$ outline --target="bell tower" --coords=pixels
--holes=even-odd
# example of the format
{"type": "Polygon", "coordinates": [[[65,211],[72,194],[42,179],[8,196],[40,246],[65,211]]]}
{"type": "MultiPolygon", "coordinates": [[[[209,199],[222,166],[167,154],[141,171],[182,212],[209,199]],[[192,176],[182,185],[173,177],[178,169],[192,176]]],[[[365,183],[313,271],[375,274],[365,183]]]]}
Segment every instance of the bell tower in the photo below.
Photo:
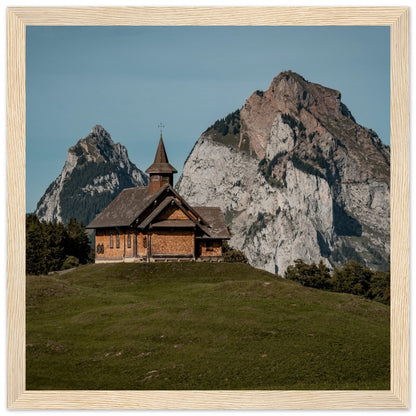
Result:
{"type": "Polygon", "coordinates": [[[145,171],[150,175],[149,193],[152,194],[156,192],[163,186],[167,184],[173,185],[173,174],[178,172],[168,161],[165,147],[163,142],[162,131],[160,132],[160,139],[153,164],[145,171]]]}

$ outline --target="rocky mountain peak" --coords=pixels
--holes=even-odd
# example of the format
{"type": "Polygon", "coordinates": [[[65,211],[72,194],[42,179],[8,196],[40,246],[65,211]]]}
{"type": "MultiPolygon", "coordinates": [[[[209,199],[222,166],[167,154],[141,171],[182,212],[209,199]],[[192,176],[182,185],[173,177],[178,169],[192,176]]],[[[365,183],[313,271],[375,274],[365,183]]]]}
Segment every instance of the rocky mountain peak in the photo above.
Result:
{"type": "Polygon", "coordinates": [[[375,132],[358,124],[347,107],[341,100],[341,95],[339,91],[306,81],[302,76],[290,71],[285,71],[276,76],[266,92],[257,91],[249,97],[240,111],[240,144],[245,142],[251,155],[260,159],[273,157],[274,149],[287,152],[287,160],[295,154],[306,163],[324,157],[331,161],[330,168],[333,175],[338,174],[342,170],[349,180],[356,181],[368,180],[376,170],[381,180],[389,181],[389,150],[381,141],[375,132]],[[344,164],[347,154],[354,167],[344,164]],[[280,137],[284,133],[288,138],[282,141],[280,137]]]}
{"type": "Polygon", "coordinates": [[[389,251],[389,216],[390,148],[382,143],[374,131],[358,124],[341,99],[341,92],[308,81],[295,72],[285,71],[275,77],[266,91],[256,91],[247,99],[242,108],[217,121],[202,134],[185,163],[182,176],[177,185],[179,192],[192,203],[199,205],[216,205],[222,207],[233,236],[230,244],[244,251],[252,265],[274,272],[283,273],[287,266],[298,258],[308,262],[323,260],[330,268],[352,259],[374,268],[388,267],[389,251]]]}
{"type": "Polygon", "coordinates": [[[131,162],[128,156],[126,147],[113,141],[110,134],[100,125],[95,125],[87,136],[81,139],[73,146],[68,149],[66,162],[59,176],[48,188],[38,203],[35,213],[42,219],[49,221],[55,220],[65,222],[74,217],[86,223],[91,219],[125,188],[137,186],[144,186],[148,184],[148,177],[131,162]]]}
{"type": "Polygon", "coordinates": [[[111,137],[109,133],[100,125],[96,124],[91,130],[90,134],[93,136],[101,138],[106,138],[111,141],[111,137]]]}
{"type": "Polygon", "coordinates": [[[74,159],[73,155],[76,156],[78,167],[89,162],[99,163],[104,162],[113,162],[120,158],[126,161],[128,160],[127,151],[125,147],[118,143],[114,143],[109,133],[100,125],[95,125],[92,129],[88,136],[79,140],[77,143],[68,150],[68,158],[72,160],[74,159]]]}
{"type": "Polygon", "coordinates": [[[291,71],[284,71],[274,78],[267,92],[272,95],[276,102],[280,111],[284,113],[299,113],[300,108],[305,108],[316,116],[325,114],[330,117],[345,115],[343,113],[341,102],[341,94],[339,91],[313,83],[309,82],[299,74],[291,71]]]}

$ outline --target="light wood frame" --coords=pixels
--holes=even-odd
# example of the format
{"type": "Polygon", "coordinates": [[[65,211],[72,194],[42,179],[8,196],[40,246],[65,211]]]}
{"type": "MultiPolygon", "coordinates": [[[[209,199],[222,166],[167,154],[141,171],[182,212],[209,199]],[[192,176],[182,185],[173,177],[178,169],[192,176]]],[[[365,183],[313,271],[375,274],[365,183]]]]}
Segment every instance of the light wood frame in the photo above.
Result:
{"type": "Polygon", "coordinates": [[[7,313],[8,361],[7,376],[9,408],[18,409],[238,409],[377,409],[408,408],[409,404],[409,75],[408,8],[401,7],[373,8],[330,8],[308,7],[293,8],[275,7],[257,8],[253,7],[221,8],[125,8],[8,8],[7,13],[7,214],[8,221],[7,292],[7,313]],[[253,25],[342,25],[390,26],[391,40],[391,270],[392,274],[391,297],[391,389],[383,391],[129,391],[26,391],[25,385],[25,130],[25,37],[27,25],[253,25]]]}

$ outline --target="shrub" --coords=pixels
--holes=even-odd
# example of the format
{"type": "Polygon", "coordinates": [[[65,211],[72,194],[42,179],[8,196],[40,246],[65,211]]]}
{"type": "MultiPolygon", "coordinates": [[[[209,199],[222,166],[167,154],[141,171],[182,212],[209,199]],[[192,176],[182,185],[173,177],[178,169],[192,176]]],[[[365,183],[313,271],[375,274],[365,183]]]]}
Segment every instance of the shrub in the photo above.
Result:
{"type": "Polygon", "coordinates": [[[353,260],[351,260],[343,265],[341,269],[335,269],[333,273],[333,278],[334,290],[338,292],[351,293],[357,295],[367,296],[369,292],[373,272],[361,264],[353,260]]]}
{"type": "Polygon", "coordinates": [[[282,115],[282,119],[283,123],[287,124],[288,125],[294,130],[298,125],[296,121],[291,115],[283,113],[282,115]]]}
{"type": "Polygon", "coordinates": [[[337,292],[348,293],[361,296],[387,304],[390,304],[390,272],[377,271],[373,271],[361,264],[353,260],[348,261],[339,269],[333,269],[332,277],[328,268],[320,261],[318,267],[315,263],[309,264],[298,258],[295,263],[287,268],[284,278],[295,281],[305,286],[337,292]]]}
{"type": "Polygon", "coordinates": [[[314,263],[310,264],[305,263],[302,259],[296,259],[294,265],[288,267],[285,273],[285,278],[291,280],[299,282],[301,285],[315,288],[328,290],[332,289],[331,276],[328,268],[327,268],[321,260],[318,266],[314,263]]]}
{"type": "Polygon", "coordinates": [[[325,175],[319,170],[312,165],[308,163],[303,161],[295,152],[291,157],[290,159],[292,162],[295,168],[309,174],[320,177],[325,179],[325,175]]]}
{"type": "Polygon", "coordinates": [[[390,271],[385,272],[381,271],[376,271],[373,275],[371,279],[370,285],[370,289],[368,295],[369,298],[386,304],[390,304],[390,271]]]}
{"type": "Polygon", "coordinates": [[[63,264],[61,269],[64,270],[76,267],[80,266],[79,265],[79,260],[77,257],[73,256],[67,256],[63,264]]]}
{"type": "Polygon", "coordinates": [[[247,257],[245,256],[244,252],[235,249],[229,246],[229,245],[226,241],[224,242],[223,243],[223,254],[224,262],[233,263],[248,263],[247,257]]]}

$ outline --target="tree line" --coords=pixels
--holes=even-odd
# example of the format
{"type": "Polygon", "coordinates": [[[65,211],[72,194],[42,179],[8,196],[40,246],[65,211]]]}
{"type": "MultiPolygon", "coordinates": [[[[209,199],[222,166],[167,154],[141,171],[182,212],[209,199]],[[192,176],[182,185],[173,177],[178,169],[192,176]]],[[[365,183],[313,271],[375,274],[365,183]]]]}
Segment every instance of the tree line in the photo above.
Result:
{"type": "Polygon", "coordinates": [[[78,222],[75,218],[70,219],[67,225],[57,221],[52,222],[40,221],[35,214],[28,214],[26,217],[26,273],[38,275],[74,267],[80,264],[85,264],[93,260],[93,251],[91,247],[89,238],[82,222],[78,222]]]}
{"type": "Polygon", "coordinates": [[[308,264],[298,258],[293,265],[288,267],[284,275],[286,279],[293,280],[305,286],[336,292],[348,293],[360,296],[386,304],[390,304],[390,271],[385,272],[381,271],[373,271],[361,264],[353,260],[348,261],[339,269],[335,268],[331,274],[329,268],[324,265],[322,261],[317,265],[314,263],[308,264]]]}

